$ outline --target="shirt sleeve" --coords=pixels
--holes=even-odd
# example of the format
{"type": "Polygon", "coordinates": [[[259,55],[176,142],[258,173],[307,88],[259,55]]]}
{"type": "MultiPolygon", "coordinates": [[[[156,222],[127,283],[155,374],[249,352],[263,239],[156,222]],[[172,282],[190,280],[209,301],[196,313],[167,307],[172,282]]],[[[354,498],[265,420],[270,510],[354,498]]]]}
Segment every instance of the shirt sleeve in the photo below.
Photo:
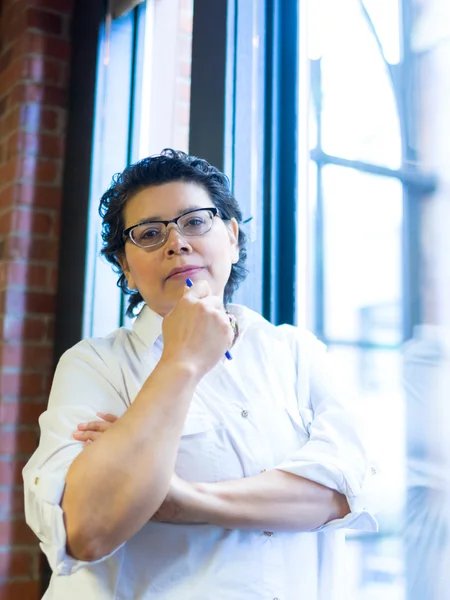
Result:
{"type": "MultiPolygon", "coordinates": [[[[98,419],[97,412],[110,413],[120,417],[126,410],[126,404],[114,383],[114,378],[111,369],[94,349],[88,341],[83,341],[63,355],[57,367],[54,377],[47,410],[42,414],[39,420],[41,434],[39,446],[23,470],[26,522],[40,540],[41,549],[46,555],[53,572],[59,575],[70,575],[82,567],[96,563],[76,560],[66,553],[66,534],[61,503],[67,473],[71,464],[82,450],[83,446],[81,442],[74,440],[73,435],[80,423],[98,419]]],[[[95,562],[100,562],[109,557],[106,556],[95,562]]]]}
{"type": "Polygon", "coordinates": [[[299,412],[308,432],[309,439],[299,450],[282,462],[277,468],[313,481],[335,490],[346,496],[351,512],[343,518],[334,520],[320,527],[316,531],[341,528],[369,531],[378,531],[378,526],[371,509],[371,498],[377,467],[370,459],[362,436],[356,412],[350,399],[339,383],[339,377],[326,351],[326,347],[309,332],[296,332],[296,348],[299,412]]]}

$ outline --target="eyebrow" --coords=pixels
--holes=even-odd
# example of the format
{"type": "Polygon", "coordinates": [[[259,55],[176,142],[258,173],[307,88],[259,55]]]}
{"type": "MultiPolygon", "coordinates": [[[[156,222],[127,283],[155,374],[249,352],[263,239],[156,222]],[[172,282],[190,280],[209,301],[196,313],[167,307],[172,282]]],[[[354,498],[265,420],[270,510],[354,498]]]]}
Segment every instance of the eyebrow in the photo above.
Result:
{"type": "MultiPolygon", "coordinates": [[[[212,208],[214,207],[209,207],[197,205],[193,205],[190,207],[188,207],[181,210],[177,213],[175,218],[176,218],[188,212],[205,208],[212,208]]],[[[141,224],[150,222],[155,221],[162,221],[163,219],[159,216],[152,216],[150,217],[146,217],[142,219],[139,220],[137,224],[141,224]]],[[[169,219],[164,219],[167,220],[171,220],[169,219]]]]}

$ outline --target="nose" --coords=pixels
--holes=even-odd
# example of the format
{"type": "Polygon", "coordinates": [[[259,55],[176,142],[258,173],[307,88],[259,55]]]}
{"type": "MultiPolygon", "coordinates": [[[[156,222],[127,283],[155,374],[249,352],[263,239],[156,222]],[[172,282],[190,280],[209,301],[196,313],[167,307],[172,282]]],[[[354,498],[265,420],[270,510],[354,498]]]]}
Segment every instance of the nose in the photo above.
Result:
{"type": "Polygon", "coordinates": [[[183,254],[192,252],[192,248],[176,225],[171,223],[168,227],[168,235],[165,246],[165,252],[170,256],[174,254],[183,254]]]}

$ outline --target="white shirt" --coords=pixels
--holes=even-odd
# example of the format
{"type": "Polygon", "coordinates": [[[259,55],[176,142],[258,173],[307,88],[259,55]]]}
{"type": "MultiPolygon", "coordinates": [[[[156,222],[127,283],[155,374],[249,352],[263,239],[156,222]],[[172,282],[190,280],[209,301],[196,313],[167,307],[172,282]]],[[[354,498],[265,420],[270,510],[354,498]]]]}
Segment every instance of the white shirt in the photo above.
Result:
{"type": "Polygon", "coordinates": [[[267,600],[343,600],[345,585],[344,552],[345,528],[376,531],[376,522],[367,509],[364,488],[373,470],[346,399],[333,392],[334,382],[327,369],[325,347],[311,334],[286,325],[277,328],[249,309],[233,305],[230,310],[237,316],[240,334],[232,350],[233,360],[221,362],[201,380],[194,394],[182,434],[175,471],[186,481],[214,482],[258,475],[263,470],[277,468],[323,484],[346,495],[352,513],[313,532],[275,532],[227,530],[211,525],[186,525],[149,522],[138,533],[108,556],[91,563],[75,560],[66,553],[66,536],[60,503],[69,466],[83,448],[72,436],[79,423],[96,419],[97,411],[122,416],[159,360],[162,351],[161,318],[145,306],[130,330],[122,328],[107,337],[84,340],[65,353],[57,366],[47,411],[40,417],[41,443],[24,470],[26,520],[39,539],[54,573],[45,600],[267,600]]]}

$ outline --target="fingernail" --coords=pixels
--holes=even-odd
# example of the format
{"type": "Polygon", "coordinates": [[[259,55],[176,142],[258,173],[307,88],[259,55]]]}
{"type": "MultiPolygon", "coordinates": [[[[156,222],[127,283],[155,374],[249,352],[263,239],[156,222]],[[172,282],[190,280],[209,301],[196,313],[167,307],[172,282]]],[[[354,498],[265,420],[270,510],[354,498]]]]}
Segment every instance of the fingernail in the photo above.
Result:
{"type": "Polygon", "coordinates": [[[78,425],[78,429],[85,429],[87,425],[87,423],[82,423],[78,425]]]}
{"type": "Polygon", "coordinates": [[[78,432],[74,432],[73,435],[73,437],[79,437],[83,435],[82,433],[78,432]]]}

